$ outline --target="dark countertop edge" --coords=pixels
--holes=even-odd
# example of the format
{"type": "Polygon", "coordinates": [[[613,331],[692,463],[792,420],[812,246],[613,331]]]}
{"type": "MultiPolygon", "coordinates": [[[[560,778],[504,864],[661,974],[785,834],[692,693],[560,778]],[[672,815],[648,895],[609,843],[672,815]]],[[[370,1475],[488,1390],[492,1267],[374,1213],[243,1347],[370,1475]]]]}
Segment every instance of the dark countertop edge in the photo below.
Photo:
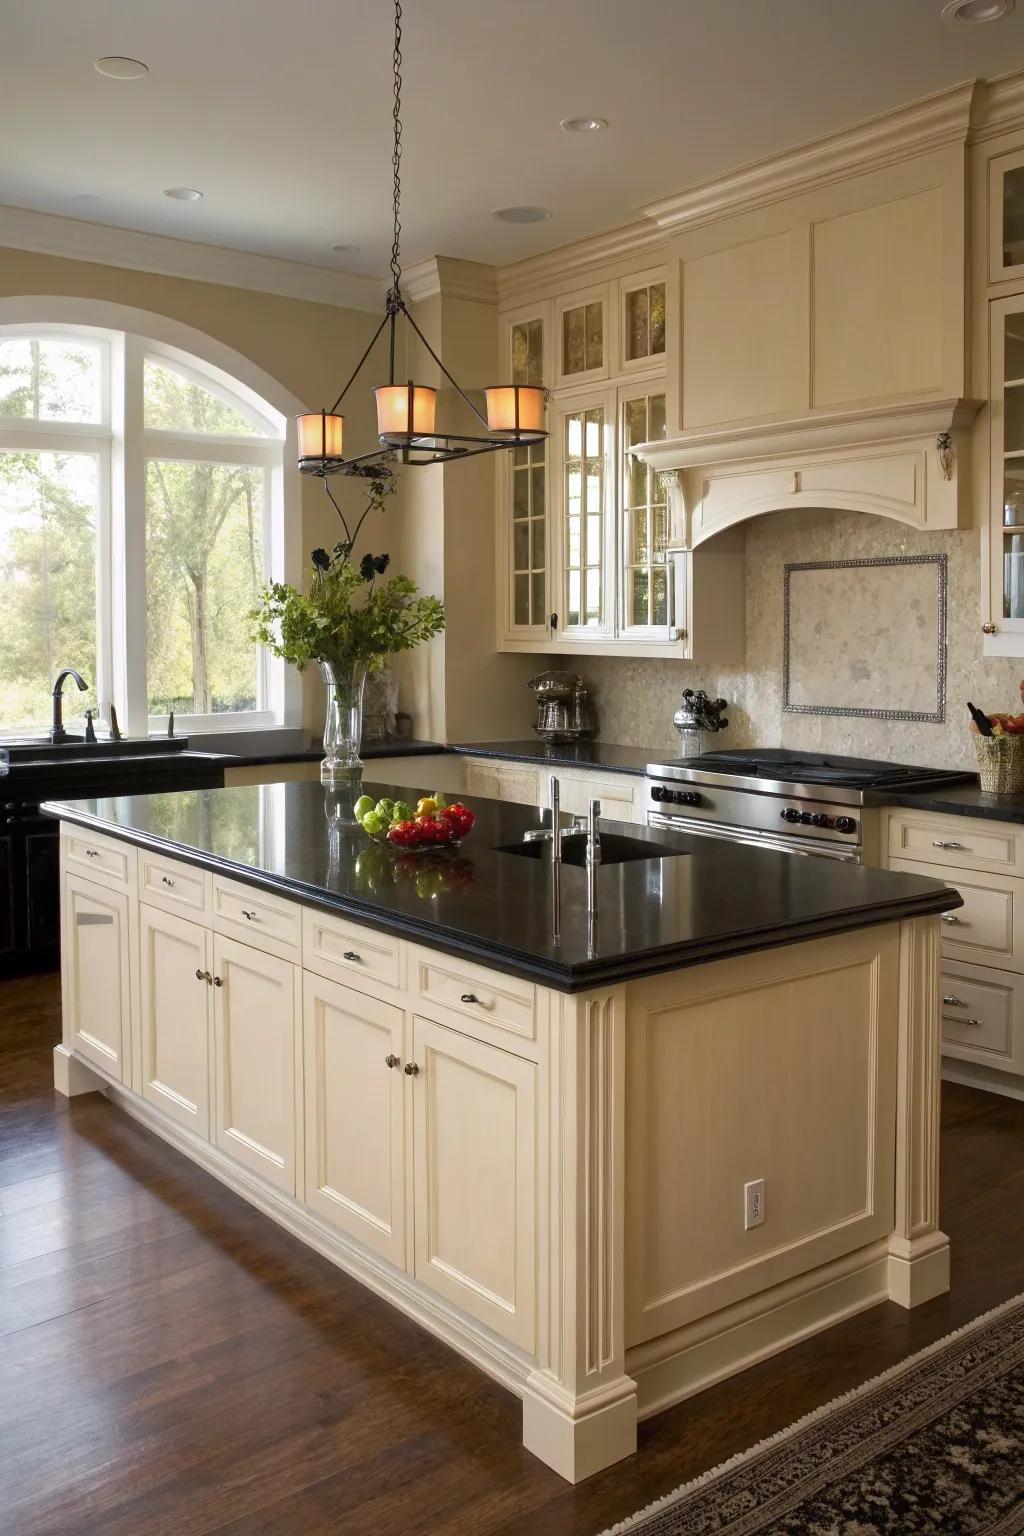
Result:
{"type": "Polygon", "coordinates": [[[984,795],[978,784],[950,788],[946,790],[894,793],[889,795],[884,803],[890,806],[895,805],[906,809],[1002,822],[1006,824],[1024,824],[1024,793],[1007,796],[984,795]]]}
{"type": "Polygon", "coordinates": [[[627,958],[588,963],[571,971],[549,966],[509,949],[503,954],[486,945],[405,916],[398,917],[334,896],[321,889],[218,858],[167,839],[114,826],[103,819],[52,801],[39,809],[55,819],[87,827],[157,853],[167,853],[185,862],[267,891],[349,917],[384,932],[568,994],[586,992],[745,953],[785,946],[818,937],[949,911],[963,905],[963,898],[952,888],[942,887],[931,893],[782,926],[689,945],[686,949],[658,949],[627,958]]]}
{"type": "MultiPolygon", "coordinates": [[[[320,760],[324,755],[322,746],[318,745],[307,748],[284,750],[273,752],[234,752],[216,753],[209,749],[203,749],[208,755],[215,756],[225,767],[257,765],[320,760]]],[[[360,748],[360,756],[367,762],[382,758],[447,754],[451,750],[442,744],[405,738],[382,742],[363,743],[360,748]]]]}
{"type": "MultiPolygon", "coordinates": [[[[558,745],[550,745],[538,740],[535,750],[524,751],[521,743],[509,743],[507,747],[499,743],[472,744],[454,744],[441,749],[457,755],[491,758],[499,760],[610,773],[620,773],[645,778],[648,763],[659,760],[657,748],[643,749],[625,747],[618,744],[594,742],[582,744],[599,753],[603,749],[613,752],[625,752],[636,756],[638,762],[630,764],[580,758],[560,751],[558,745]]],[[[665,751],[660,757],[667,759],[671,754],[665,751]]]]}

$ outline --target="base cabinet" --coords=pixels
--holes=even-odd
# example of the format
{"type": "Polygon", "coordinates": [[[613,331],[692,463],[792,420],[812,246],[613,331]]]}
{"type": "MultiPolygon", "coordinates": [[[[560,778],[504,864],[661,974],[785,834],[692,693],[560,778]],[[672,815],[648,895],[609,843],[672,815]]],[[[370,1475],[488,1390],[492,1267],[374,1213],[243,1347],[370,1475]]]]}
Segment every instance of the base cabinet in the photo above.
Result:
{"type": "Polygon", "coordinates": [[[210,1051],[213,1007],[211,974],[213,937],[209,930],[193,922],[143,903],[140,907],[140,1013],[143,1098],[202,1137],[210,1136],[210,1051]]]}
{"type": "Polygon", "coordinates": [[[220,1149],[291,1196],[296,1194],[296,1060],[297,1034],[296,968],[290,963],[218,934],[213,937],[214,969],[214,1142],[220,1149]]]}
{"type": "Polygon", "coordinates": [[[304,976],[303,1019],[305,1092],[305,1181],[307,1205],[325,1220],[364,1243],[398,1267],[406,1267],[405,1229],[403,1104],[405,1011],[345,986],[306,972],[304,976]]]}
{"type": "Polygon", "coordinates": [[[533,1063],[417,1016],[413,1022],[414,1110],[414,1213],[416,1278],[512,1342],[531,1352],[536,1348],[536,1068],[533,1063]]]}
{"type": "Polygon", "coordinates": [[[129,897],[123,892],[111,890],[69,873],[64,880],[64,993],[65,1039],[73,1049],[119,1082],[130,1082],[130,1028],[131,1012],[129,922],[129,897]]]}

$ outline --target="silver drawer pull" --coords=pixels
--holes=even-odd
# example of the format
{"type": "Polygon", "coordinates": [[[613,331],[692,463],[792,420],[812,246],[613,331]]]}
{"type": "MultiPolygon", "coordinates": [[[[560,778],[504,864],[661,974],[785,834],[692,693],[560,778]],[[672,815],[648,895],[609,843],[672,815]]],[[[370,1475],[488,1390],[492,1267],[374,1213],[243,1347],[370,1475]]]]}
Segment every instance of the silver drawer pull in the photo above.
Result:
{"type": "Polygon", "coordinates": [[[958,841],[942,840],[935,840],[932,844],[933,847],[945,850],[963,850],[965,846],[958,841]]]}
{"type": "Polygon", "coordinates": [[[962,925],[962,919],[954,914],[943,914],[941,918],[942,923],[949,926],[955,926],[962,925]]]}
{"type": "Polygon", "coordinates": [[[983,1027],[983,1021],[979,1019],[969,1017],[948,1020],[949,1024],[954,1024],[958,1027],[983,1027]]]}
{"type": "Polygon", "coordinates": [[[241,914],[244,918],[250,921],[256,920],[257,916],[256,910],[251,911],[242,909],[241,914]]]}
{"type": "Polygon", "coordinates": [[[462,994],[460,999],[463,1004],[479,1005],[479,998],[474,994],[468,993],[466,994],[462,994]]]}
{"type": "Polygon", "coordinates": [[[400,1059],[395,1053],[389,1053],[385,1058],[386,1065],[390,1070],[400,1065],[400,1059]]]}
{"type": "Polygon", "coordinates": [[[343,952],[343,960],[354,963],[361,963],[361,955],[354,951],[343,952]]]}
{"type": "Polygon", "coordinates": [[[966,1002],[961,999],[954,994],[948,994],[943,997],[943,1002],[944,1006],[962,1008],[969,1006],[966,1002]]]}
{"type": "Polygon", "coordinates": [[[98,850],[91,848],[85,848],[85,856],[94,859],[99,857],[100,855],[98,850]]]}
{"type": "Polygon", "coordinates": [[[197,979],[208,984],[212,984],[213,979],[210,972],[197,968],[195,974],[197,979]]]}
{"type": "Polygon", "coordinates": [[[166,875],[162,875],[161,878],[162,883],[171,888],[173,888],[175,883],[174,880],[166,875]]]}

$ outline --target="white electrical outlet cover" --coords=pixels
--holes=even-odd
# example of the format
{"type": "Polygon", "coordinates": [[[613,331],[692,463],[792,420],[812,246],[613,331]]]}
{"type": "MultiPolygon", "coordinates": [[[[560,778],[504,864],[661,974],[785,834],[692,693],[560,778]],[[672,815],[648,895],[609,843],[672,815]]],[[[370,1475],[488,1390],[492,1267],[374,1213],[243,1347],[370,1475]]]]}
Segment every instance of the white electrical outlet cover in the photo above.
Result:
{"type": "Polygon", "coordinates": [[[746,1231],[763,1224],[765,1220],[765,1183],[764,1179],[747,1182],[744,1186],[744,1225],[746,1231]]]}

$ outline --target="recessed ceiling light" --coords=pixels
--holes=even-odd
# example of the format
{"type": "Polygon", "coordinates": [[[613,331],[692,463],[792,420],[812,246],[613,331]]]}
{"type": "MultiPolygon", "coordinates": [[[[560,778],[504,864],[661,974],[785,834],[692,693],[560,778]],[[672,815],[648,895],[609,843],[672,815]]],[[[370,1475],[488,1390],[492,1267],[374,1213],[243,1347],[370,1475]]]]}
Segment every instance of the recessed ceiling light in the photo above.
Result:
{"type": "Polygon", "coordinates": [[[339,244],[332,246],[332,251],[337,254],[342,255],[357,254],[361,248],[356,245],[348,244],[339,244]]]}
{"type": "Polygon", "coordinates": [[[149,69],[146,64],[138,60],[122,56],[105,56],[96,60],[94,66],[97,72],[107,77],[126,80],[139,78],[149,74],[149,69]]]}
{"type": "Polygon", "coordinates": [[[528,205],[514,205],[493,210],[492,217],[501,221],[512,224],[531,224],[545,221],[553,217],[552,211],[538,206],[528,205]]]}
{"type": "Polygon", "coordinates": [[[563,130],[573,133],[595,133],[608,128],[608,120],[602,117],[585,117],[568,117],[562,120],[560,125],[563,130]]]}
{"type": "Polygon", "coordinates": [[[996,21],[1010,13],[1015,7],[1015,0],[948,0],[941,12],[943,19],[975,24],[996,21]]]}
{"type": "Polygon", "coordinates": [[[199,190],[188,187],[171,187],[164,190],[164,196],[179,201],[190,202],[201,200],[204,194],[199,190]]]}

